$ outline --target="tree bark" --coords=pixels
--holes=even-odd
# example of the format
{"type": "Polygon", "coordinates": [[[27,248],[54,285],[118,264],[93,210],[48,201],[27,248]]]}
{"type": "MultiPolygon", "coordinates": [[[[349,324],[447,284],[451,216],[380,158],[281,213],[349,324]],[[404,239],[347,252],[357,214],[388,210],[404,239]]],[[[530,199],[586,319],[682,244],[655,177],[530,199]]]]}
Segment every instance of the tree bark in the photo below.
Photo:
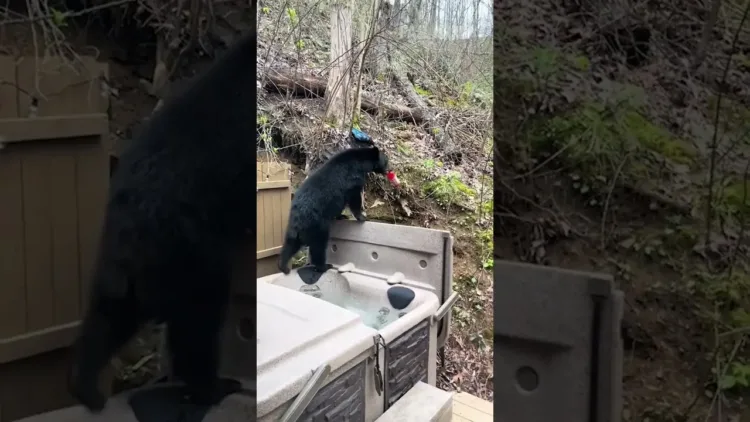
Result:
{"type": "Polygon", "coordinates": [[[372,5],[370,13],[363,13],[359,30],[362,48],[357,61],[357,80],[355,89],[354,106],[352,112],[352,124],[358,123],[362,100],[362,83],[365,61],[371,49],[372,44],[374,40],[375,31],[377,23],[377,12],[380,0],[372,0],[372,5]]]}
{"type": "Polygon", "coordinates": [[[437,22],[437,10],[438,0],[430,0],[429,32],[432,36],[436,36],[437,22]]]}
{"type": "Polygon", "coordinates": [[[402,11],[402,5],[401,0],[394,0],[394,4],[392,12],[391,24],[399,38],[401,34],[401,25],[402,21],[401,17],[402,11]]]}
{"type": "Polygon", "coordinates": [[[721,0],[713,0],[711,4],[711,8],[703,27],[701,40],[697,48],[690,67],[691,74],[693,73],[698,69],[705,59],[709,43],[711,39],[711,35],[715,26],[721,6],[721,0]]]}
{"type": "Polygon", "coordinates": [[[353,107],[351,95],[351,88],[350,84],[352,63],[351,57],[352,31],[352,25],[351,0],[339,0],[333,4],[331,18],[331,68],[325,93],[326,107],[326,121],[336,127],[340,127],[345,124],[347,116],[351,116],[351,111],[353,107]]]}
{"type": "Polygon", "coordinates": [[[409,104],[418,110],[422,110],[423,124],[427,130],[434,139],[438,147],[446,158],[458,164],[462,159],[462,153],[445,129],[439,125],[434,115],[423,99],[414,89],[412,84],[405,75],[399,74],[393,71],[394,82],[403,95],[406,97],[409,104]]]}
{"type": "Polygon", "coordinates": [[[422,0],[411,0],[409,11],[409,17],[408,21],[409,27],[413,30],[417,30],[421,29],[421,26],[418,17],[420,13],[422,6],[422,0]]]}
{"type": "Polygon", "coordinates": [[[368,58],[364,61],[364,70],[375,78],[384,73],[385,67],[381,65],[389,56],[388,50],[387,35],[391,32],[390,21],[392,7],[388,1],[379,0],[374,13],[376,15],[373,19],[375,27],[371,32],[375,37],[371,42],[372,54],[368,54],[368,58]]]}

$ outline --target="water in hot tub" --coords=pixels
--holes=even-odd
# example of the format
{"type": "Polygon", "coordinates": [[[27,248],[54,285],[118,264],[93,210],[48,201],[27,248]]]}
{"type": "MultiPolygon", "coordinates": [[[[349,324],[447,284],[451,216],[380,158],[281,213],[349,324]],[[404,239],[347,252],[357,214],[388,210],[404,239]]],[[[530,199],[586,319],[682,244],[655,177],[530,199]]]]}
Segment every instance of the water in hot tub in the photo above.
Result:
{"type": "Polygon", "coordinates": [[[379,330],[398,319],[398,312],[389,306],[381,305],[371,300],[367,301],[353,295],[351,287],[346,277],[338,272],[332,271],[328,271],[318,282],[319,285],[324,287],[304,292],[315,297],[344,308],[360,315],[363,323],[372,328],[379,330]]]}
{"type": "Polygon", "coordinates": [[[374,329],[379,330],[398,319],[398,312],[389,307],[383,306],[378,308],[372,303],[366,303],[350,296],[349,298],[344,300],[340,306],[357,314],[361,317],[363,324],[364,324],[374,329]]]}

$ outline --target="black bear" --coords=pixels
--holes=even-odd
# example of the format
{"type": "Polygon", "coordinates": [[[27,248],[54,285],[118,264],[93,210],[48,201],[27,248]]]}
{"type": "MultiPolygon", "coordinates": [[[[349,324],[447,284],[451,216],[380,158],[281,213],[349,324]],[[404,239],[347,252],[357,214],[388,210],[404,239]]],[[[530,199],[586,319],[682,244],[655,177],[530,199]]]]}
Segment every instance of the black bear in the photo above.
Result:
{"type": "Polygon", "coordinates": [[[362,211],[362,193],[368,173],[386,174],[388,170],[388,157],[376,147],[345,149],[332,157],[306,179],[295,193],[292,202],[287,228],[278,266],[281,271],[287,275],[290,271],[288,264],[290,259],[305,245],[309,246],[310,261],[317,272],[323,272],[332,267],[326,263],[326,252],[331,224],[340,216],[346,205],[358,221],[366,221],[362,211]]]}
{"type": "Polygon", "coordinates": [[[112,176],[97,257],[93,270],[89,303],[75,347],[75,355],[69,378],[70,393],[92,412],[102,411],[108,399],[98,390],[98,376],[111,358],[148,321],[166,323],[168,348],[171,352],[173,375],[184,382],[189,402],[208,406],[216,404],[227,394],[242,389],[239,381],[218,379],[219,337],[229,299],[232,257],[247,235],[246,228],[256,226],[253,217],[256,205],[256,145],[252,140],[256,118],[256,35],[251,33],[237,42],[203,74],[169,100],[145,123],[119,161],[117,170],[112,176]]]}

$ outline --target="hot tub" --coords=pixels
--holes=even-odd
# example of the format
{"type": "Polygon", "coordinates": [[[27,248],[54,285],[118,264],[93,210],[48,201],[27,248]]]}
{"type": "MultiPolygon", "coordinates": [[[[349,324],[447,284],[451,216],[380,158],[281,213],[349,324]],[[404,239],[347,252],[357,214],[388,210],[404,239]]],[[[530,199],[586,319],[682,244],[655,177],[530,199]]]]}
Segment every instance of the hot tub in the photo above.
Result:
{"type": "MultiPolygon", "coordinates": [[[[283,415],[293,420],[311,421],[322,415],[329,420],[348,420],[352,422],[372,422],[421,380],[435,386],[437,350],[444,346],[450,331],[451,307],[458,296],[452,291],[453,239],[449,232],[423,228],[371,222],[350,221],[336,221],[331,230],[327,261],[335,267],[316,280],[311,270],[304,268],[286,275],[276,274],[259,279],[258,303],[265,302],[278,313],[293,315],[300,308],[280,310],[281,302],[273,297],[304,297],[315,318],[329,318],[334,313],[341,324],[327,334],[318,331],[314,335],[316,347],[328,348],[330,354],[301,351],[288,352],[277,361],[288,359],[297,372],[295,379],[308,379],[304,385],[298,384],[281,395],[277,393],[287,383],[258,359],[258,416],[260,421],[276,421],[283,415]]],[[[277,331],[268,334],[270,340],[283,335],[277,331]]],[[[258,321],[264,321],[264,317],[259,306],[258,321]]],[[[262,344],[258,344],[258,356],[264,353],[262,344]]],[[[301,327],[306,325],[298,318],[301,327]]]]}
{"type": "Polygon", "coordinates": [[[374,421],[419,381],[435,386],[437,351],[448,332],[446,321],[457,296],[450,290],[451,246],[452,238],[445,232],[426,229],[375,223],[339,222],[334,227],[329,245],[329,261],[335,268],[321,275],[308,266],[292,271],[289,275],[275,274],[258,279],[258,321],[274,322],[258,325],[257,400],[259,421],[297,420],[304,421],[316,420],[322,416],[325,420],[374,421]]]}
{"type": "Polygon", "coordinates": [[[315,273],[309,267],[291,271],[290,275],[274,274],[258,280],[258,321],[275,321],[258,327],[257,399],[259,421],[277,421],[304,387],[316,369],[327,366],[330,373],[310,397],[310,402],[300,412],[300,420],[314,419],[314,415],[325,414],[329,419],[344,416],[353,421],[373,421],[384,412],[389,396],[391,404],[420,380],[435,385],[437,345],[437,312],[441,304],[433,292],[398,285],[390,286],[384,277],[358,271],[350,265],[344,271],[330,270],[313,282],[308,276],[315,273]],[[382,378],[381,386],[376,378],[382,378]]]}

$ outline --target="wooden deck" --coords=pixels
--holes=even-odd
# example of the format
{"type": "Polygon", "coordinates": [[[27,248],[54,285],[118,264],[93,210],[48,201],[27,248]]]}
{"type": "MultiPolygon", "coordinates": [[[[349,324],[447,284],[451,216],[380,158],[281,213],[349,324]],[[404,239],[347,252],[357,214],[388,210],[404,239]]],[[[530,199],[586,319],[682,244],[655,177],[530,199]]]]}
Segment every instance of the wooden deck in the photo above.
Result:
{"type": "Polygon", "coordinates": [[[493,422],[493,403],[479,398],[470,394],[462,392],[454,394],[453,399],[453,422],[493,422]]]}

